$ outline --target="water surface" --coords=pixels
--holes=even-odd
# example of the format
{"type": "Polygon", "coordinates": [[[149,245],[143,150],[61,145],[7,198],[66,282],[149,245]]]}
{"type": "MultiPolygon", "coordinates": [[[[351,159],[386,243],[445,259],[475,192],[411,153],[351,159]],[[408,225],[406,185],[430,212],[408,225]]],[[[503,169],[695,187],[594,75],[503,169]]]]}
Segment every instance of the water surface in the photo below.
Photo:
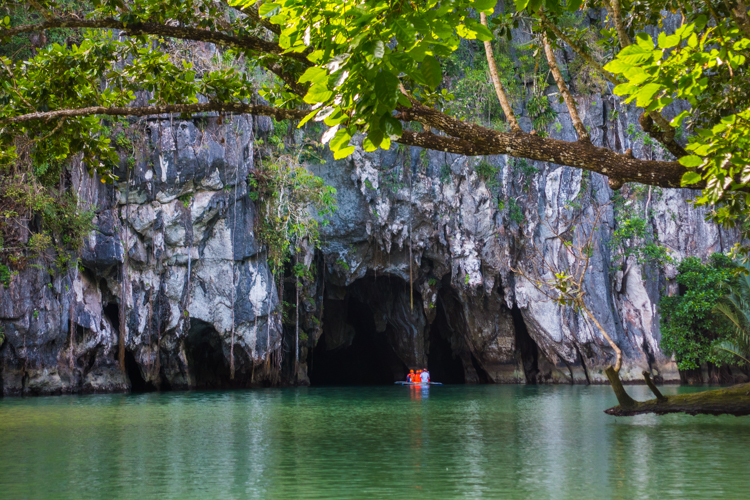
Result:
{"type": "MultiPolygon", "coordinates": [[[[616,403],[609,387],[533,386],[447,386],[419,389],[404,387],[336,387],[215,392],[193,392],[0,399],[0,498],[460,498],[737,498],[750,496],[750,418],[673,415],[614,418],[601,412],[616,403]]],[[[627,387],[636,399],[649,399],[646,387],[627,387]]],[[[662,391],[668,394],[695,389],[668,387],[662,391]]]]}

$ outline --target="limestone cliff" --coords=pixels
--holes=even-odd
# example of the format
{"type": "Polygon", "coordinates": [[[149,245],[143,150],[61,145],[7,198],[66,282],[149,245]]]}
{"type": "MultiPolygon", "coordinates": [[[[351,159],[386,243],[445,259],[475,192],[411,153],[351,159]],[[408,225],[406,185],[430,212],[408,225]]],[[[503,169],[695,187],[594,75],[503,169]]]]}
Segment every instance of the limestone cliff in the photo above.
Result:
{"type": "MultiPolygon", "coordinates": [[[[548,260],[565,258],[550,237],[566,217],[591,210],[591,203],[606,204],[614,197],[605,177],[545,163],[521,163],[505,157],[469,158],[410,147],[369,154],[358,151],[348,159],[309,167],[338,190],[338,211],[324,233],[322,249],[306,256],[316,272],[302,294],[300,365],[294,374],[295,328],[281,323],[278,288],[253,233],[255,209],[247,194],[247,176],[259,160],[255,136],[269,133],[270,119],[207,116],[185,121],[162,117],[138,123],[146,136],[131,171],[121,168],[117,185],[104,185],[78,165],[72,165],[79,202],[96,206],[96,230],[88,238],[77,269],[58,277],[32,266],[22,270],[0,294],[0,318],[6,338],[0,350],[0,385],[4,395],[113,391],[150,388],[233,387],[328,381],[332,364],[346,363],[347,353],[359,352],[360,371],[380,370],[385,378],[399,379],[409,367],[436,366],[432,372],[455,381],[510,383],[600,383],[613,354],[602,337],[581,315],[561,309],[512,271],[527,262],[530,244],[542,250],[548,260]],[[125,371],[120,369],[117,356],[120,332],[126,350],[125,371]],[[490,178],[476,173],[479,162],[492,166],[490,178]],[[235,373],[232,378],[230,356],[233,352],[235,373]]],[[[624,351],[623,380],[638,380],[644,368],[665,382],[679,381],[676,365],[659,350],[658,297],[673,290],[674,267],[641,266],[633,262],[614,269],[609,241],[618,222],[610,206],[598,235],[586,283],[590,308],[624,351]]],[[[656,238],[677,259],[729,249],[734,237],[704,221],[704,213],[685,204],[693,194],[683,190],[651,190],[641,203],[656,238]]],[[[640,157],[660,154],[626,133],[638,112],[598,96],[579,101],[594,143],[624,150],[630,148],[640,157]]],[[[559,124],[550,135],[567,140],[576,138],[565,108],[555,104],[559,124]]]]}

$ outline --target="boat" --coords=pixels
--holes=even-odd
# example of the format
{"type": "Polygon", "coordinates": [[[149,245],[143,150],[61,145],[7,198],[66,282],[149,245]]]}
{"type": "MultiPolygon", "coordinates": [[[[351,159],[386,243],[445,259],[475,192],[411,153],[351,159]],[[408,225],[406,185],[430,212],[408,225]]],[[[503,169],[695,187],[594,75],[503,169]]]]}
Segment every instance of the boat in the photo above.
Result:
{"type": "Polygon", "coordinates": [[[396,381],[395,384],[398,385],[419,386],[439,385],[443,385],[444,384],[436,382],[420,383],[416,383],[404,381],[396,381]]]}

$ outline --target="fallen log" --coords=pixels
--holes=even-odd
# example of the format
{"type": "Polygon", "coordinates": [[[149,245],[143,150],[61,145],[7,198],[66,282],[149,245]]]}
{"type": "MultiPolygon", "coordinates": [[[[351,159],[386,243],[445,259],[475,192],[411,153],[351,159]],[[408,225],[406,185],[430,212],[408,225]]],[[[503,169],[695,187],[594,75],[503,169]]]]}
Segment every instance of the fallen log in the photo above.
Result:
{"type": "Polygon", "coordinates": [[[607,414],[617,416],[633,416],[641,414],[653,413],[659,415],[670,413],[686,413],[692,415],[704,414],[715,415],[727,414],[737,416],[750,415],[750,383],[745,383],[726,388],[694,393],[669,396],[663,396],[659,398],[641,402],[631,400],[633,403],[623,404],[604,410],[607,414]]]}

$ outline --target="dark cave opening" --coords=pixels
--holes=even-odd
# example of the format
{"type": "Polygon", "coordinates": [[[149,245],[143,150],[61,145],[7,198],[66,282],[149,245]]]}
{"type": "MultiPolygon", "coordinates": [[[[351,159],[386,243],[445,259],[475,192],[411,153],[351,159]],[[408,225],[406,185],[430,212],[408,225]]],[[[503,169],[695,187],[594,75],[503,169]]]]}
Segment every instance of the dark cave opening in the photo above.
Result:
{"type": "Polygon", "coordinates": [[[145,380],[142,375],[138,364],[136,361],[134,356],[131,351],[127,350],[125,352],[125,367],[127,376],[130,381],[132,393],[140,393],[157,391],[157,388],[152,383],[145,380]]]}
{"type": "Polygon", "coordinates": [[[520,310],[516,304],[511,310],[515,334],[516,348],[521,357],[522,362],[527,384],[537,384],[540,372],[538,364],[539,360],[539,349],[536,342],[531,338],[520,310]]]}
{"type": "Polygon", "coordinates": [[[388,341],[387,332],[377,332],[372,312],[367,305],[353,297],[347,297],[344,311],[335,311],[345,314],[346,322],[354,330],[353,337],[348,345],[329,350],[329,346],[334,334],[331,330],[324,327],[324,332],[313,350],[311,367],[309,372],[311,385],[317,386],[334,385],[379,385],[392,384],[398,380],[403,380],[407,372],[406,366],[400,361],[388,341]]]}
{"type": "Polygon", "coordinates": [[[466,383],[463,363],[459,356],[454,352],[450,340],[450,335],[446,328],[448,322],[442,302],[438,300],[436,317],[429,328],[428,339],[429,344],[428,357],[428,369],[430,373],[431,380],[445,384],[462,384],[466,383]]]}
{"type": "MultiPolygon", "coordinates": [[[[114,331],[117,332],[119,331],[119,305],[115,302],[109,302],[104,305],[102,310],[103,314],[109,321],[114,331]]],[[[75,340],[79,341],[78,339],[75,340]]]]}
{"type": "Polygon", "coordinates": [[[211,324],[191,317],[189,331],[185,343],[185,348],[192,379],[195,383],[191,388],[204,389],[212,389],[227,388],[235,385],[230,378],[230,368],[224,356],[222,348],[222,341],[218,333],[211,324]]]}

